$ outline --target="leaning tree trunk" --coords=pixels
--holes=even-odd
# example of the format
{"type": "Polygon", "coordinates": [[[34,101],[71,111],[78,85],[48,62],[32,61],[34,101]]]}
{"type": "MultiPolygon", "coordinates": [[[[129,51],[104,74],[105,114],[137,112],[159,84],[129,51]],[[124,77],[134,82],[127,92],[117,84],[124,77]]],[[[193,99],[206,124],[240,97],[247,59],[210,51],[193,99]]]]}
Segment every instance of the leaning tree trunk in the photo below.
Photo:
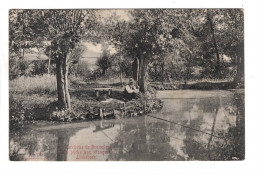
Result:
{"type": "Polygon", "coordinates": [[[70,55],[70,53],[67,53],[67,55],[59,56],[60,57],[56,59],[56,70],[57,84],[58,102],[58,109],[61,110],[65,109],[69,109],[71,108],[70,103],[70,96],[68,87],[69,85],[68,75],[69,63],[68,59],[70,55]]]}
{"type": "Polygon", "coordinates": [[[215,72],[217,76],[220,74],[220,59],[219,50],[217,44],[216,38],[215,35],[215,31],[212,20],[209,15],[210,14],[207,14],[207,18],[209,22],[211,31],[212,38],[213,42],[216,55],[217,59],[215,67],[215,72]]]}

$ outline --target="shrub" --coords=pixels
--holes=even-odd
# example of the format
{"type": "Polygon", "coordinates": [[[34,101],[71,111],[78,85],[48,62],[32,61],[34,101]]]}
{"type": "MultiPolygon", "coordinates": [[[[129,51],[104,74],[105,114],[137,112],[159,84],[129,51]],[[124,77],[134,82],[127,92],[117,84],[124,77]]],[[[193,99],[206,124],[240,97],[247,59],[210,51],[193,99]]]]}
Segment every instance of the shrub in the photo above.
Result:
{"type": "Polygon", "coordinates": [[[32,108],[27,108],[23,105],[22,101],[16,100],[11,96],[10,95],[9,102],[9,118],[10,128],[11,130],[16,129],[18,129],[18,127],[23,125],[23,121],[28,120],[34,120],[34,116],[31,111],[32,111],[32,108]]]}
{"type": "Polygon", "coordinates": [[[33,76],[38,75],[42,75],[46,73],[47,73],[48,69],[48,60],[33,60],[29,66],[30,67],[32,68],[28,71],[30,71],[30,75],[33,76]]]}
{"type": "Polygon", "coordinates": [[[79,78],[86,79],[91,75],[91,72],[89,68],[88,67],[88,63],[86,61],[80,60],[80,61],[74,64],[71,64],[69,68],[69,75],[72,76],[79,78]]]}
{"type": "Polygon", "coordinates": [[[21,76],[28,76],[30,75],[31,67],[29,66],[30,64],[30,62],[25,60],[19,60],[19,59],[17,60],[16,58],[10,57],[9,66],[9,77],[11,80],[21,76]]]}

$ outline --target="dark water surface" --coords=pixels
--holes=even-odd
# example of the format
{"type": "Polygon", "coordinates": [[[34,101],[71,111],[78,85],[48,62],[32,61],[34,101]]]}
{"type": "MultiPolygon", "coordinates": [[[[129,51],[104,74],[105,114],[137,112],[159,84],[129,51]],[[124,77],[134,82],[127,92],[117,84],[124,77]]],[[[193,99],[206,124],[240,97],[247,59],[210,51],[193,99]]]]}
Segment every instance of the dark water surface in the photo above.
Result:
{"type": "Polygon", "coordinates": [[[79,160],[101,161],[106,160],[154,160],[158,161],[165,160],[244,160],[244,148],[244,91],[239,90],[228,91],[222,90],[210,91],[188,90],[179,90],[177,91],[158,91],[157,96],[164,101],[164,108],[158,113],[154,113],[144,116],[132,118],[124,119],[95,121],[65,124],[41,121],[25,125],[23,129],[15,132],[10,132],[10,160],[27,160],[31,161],[38,160],[64,161],[79,160]]]}

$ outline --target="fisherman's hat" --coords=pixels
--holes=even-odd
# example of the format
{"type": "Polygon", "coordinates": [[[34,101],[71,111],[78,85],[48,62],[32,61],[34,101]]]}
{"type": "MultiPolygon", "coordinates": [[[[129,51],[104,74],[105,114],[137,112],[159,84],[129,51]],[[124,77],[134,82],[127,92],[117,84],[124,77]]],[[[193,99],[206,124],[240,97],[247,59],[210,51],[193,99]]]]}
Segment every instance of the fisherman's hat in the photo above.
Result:
{"type": "Polygon", "coordinates": [[[129,80],[129,83],[133,83],[134,81],[131,77],[129,80]]]}

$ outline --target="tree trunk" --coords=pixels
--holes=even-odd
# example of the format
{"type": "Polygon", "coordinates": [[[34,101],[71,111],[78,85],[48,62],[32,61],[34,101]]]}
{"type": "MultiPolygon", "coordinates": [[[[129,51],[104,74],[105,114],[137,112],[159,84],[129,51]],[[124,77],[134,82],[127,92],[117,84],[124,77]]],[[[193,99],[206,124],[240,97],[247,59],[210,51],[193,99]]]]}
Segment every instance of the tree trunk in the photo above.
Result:
{"type": "Polygon", "coordinates": [[[157,82],[157,64],[158,63],[154,64],[155,75],[155,79],[157,82]]]}
{"type": "Polygon", "coordinates": [[[148,63],[147,59],[144,58],[144,57],[140,57],[136,59],[133,64],[133,77],[135,81],[136,79],[137,84],[140,88],[141,93],[142,92],[145,92],[145,82],[147,67],[148,63]]]}
{"type": "Polygon", "coordinates": [[[214,46],[214,47],[216,54],[217,59],[215,67],[215,72],[217,76],[220,74],[220,60],[219,51],[217,46],[217,42],[216,41],[214,28],[213,23],[209,15],[210,14],[207,14],[207,18],[209,22],[211,31],[212,38],[214,46]]]}
{"type": "Polygon", "coordinates": [[[68,77],[69,69],[69,57],[71,53],[70,51],[67,55],[63,65],[64,73],[63,78],[64,76],[64,84],[65,92],[65,96],[67,107],[67,109],[71,109],[70,99],[69,88],[69,81],[68,77]]]}
{"type": "MultiPolygon", "coordinates": [[[[139,60],[138,75],[137,79],[138,77],[138,82],[137,80],[139,87],[140,85],[140,89],[142,84],[141,85],[141,80],[142,76],[141,78],[142,74],[143,60],[143,58],[141,57],[137,60],[139,60]]],[[[141,89],[139,90],[143,92],[141,89]]]]}
{"type": "Polygon", "coordinates": [[[58,101],[58,109],[61,110],[66,108],[65,95],[64,90],[65,92],[64,87],[64,82],[62,76],[63,72],[62,71],[62,60],[61,58],[57,58],[56,63],[56,71],[57,85],[58,101]]]}
{"type": "Polygon", "coordinates": [[[51,58],[49,56],[48,63],[48,67],[47,71],[49,71],[46,73],[50,74],[50,62],[51,58]]]}
{"type": "Polygon", "coordinates": [[[48,61],[48,67],[47,71],[48,69],[48,74],[50,74],[50,69],[51,57],[50,55],[52,54],[50,53],[48,61]]]}
{"type": "Polygon", "coordinates": [[[135,86],[136,85],[139,85],[138,80],[139,82],[139,73],[140,75],[139,70],[139,60],[140,59],[136,58],[133,63],[133,68],[132,66],[133,70],[133,78],[136,82],[135,86]]]}
{"type": "Polygon", "coordinates": [[[25,52],[23,47],[22,52],[22,58],[24,59],[25,52]]]}
{"type": "Polygon", "coordinates": [[[145,92],[145,84],[146,86],[145,81],[146,77],[147,65],[147,58],[146,60],[143,56],[140,61],[140,66],[139,70],[140,74],[139,82],[140,90],[141,92],[145,92]]]}
{"type": "Polygon", "coordinates": [[[164,72],[165,62],[164,64],[165,59],[163,57],[163,61],[161,65],[162,72],[161,73],[161,80],[163,81],[161,81],[163,85],[164,81],[164,72]]]}
{"type": "Polygon", "coordinates": [[[57,84],[58,102],[58,109],[61,110],[65,109],[69,109],[71,108],[70,103],[70,96],[68,87],[69,83],[68,76],[68,71],[69,65],[68,58],[70,55],[70,53],[68,53],[68,54],[64,56],[65,55],[58,56],[60,57],[56,59],[56,70],[57,84]]]}
{"type": "Polygon", "coordinates": [[[244,58],[242,57],[239,58],[238,56],[237,61],[237,72],[233,82],[235,86],[238,86],[239,84],[243,86],[244,86],[244,78],[243,80],[244,74],[244,58]]]}

